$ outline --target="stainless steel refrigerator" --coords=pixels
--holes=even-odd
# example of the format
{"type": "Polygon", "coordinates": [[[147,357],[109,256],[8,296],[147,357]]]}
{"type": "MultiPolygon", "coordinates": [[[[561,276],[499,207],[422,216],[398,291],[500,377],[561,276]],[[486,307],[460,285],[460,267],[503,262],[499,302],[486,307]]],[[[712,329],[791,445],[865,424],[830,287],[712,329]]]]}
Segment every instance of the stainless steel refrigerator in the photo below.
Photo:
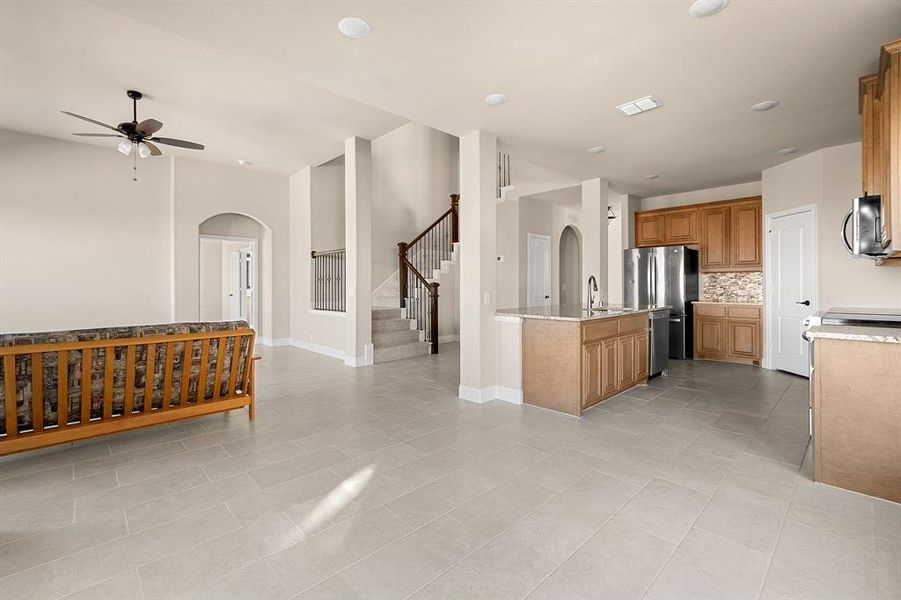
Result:
{"type": "Polygon", "coordinates": [[[624,285],[624,306],[634,308],[665,305],[670,307],[669,328],[669,358],[685,359],[693,357],[693,308],[691,302],[699,299],[698,251],[684,246],[664,246],[658,247],[624,249],[623,277],[624,285]]]}

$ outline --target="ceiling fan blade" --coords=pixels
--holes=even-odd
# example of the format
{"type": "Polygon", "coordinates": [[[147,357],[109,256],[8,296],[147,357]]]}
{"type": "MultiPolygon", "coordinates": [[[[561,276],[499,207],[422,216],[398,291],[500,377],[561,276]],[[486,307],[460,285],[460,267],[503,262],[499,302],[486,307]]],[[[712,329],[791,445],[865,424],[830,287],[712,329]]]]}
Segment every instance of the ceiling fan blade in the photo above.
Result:
{"type": "Polygon", "coordinates": [[[158,156],[162,155],[162,153],[160,149],[154,144],[146,140],[142,142],[151,149],[151,156],[158,156]]]}
{"type": "Polygon", "coordinates": [[[99,121],[80,115],[67,111],[60,111],[64,114],[95,124],[118,132],[117,128],[99,121]]]}
{"type": "Polygon", "coordinates": [[[159,130],[163,127],[162,123],[154,119],[146,119],[138,124],[136,129],[140,133],[145,136],[150,136],[159,130]]]}
{"type": "Polygon", "coordinates": [[[73,133],[72,135],[76,136],[89,137],[125,137],[117,134],[109,134],[87,133],[73,133]]]}
{"type": "Polygon", "coordinates": [[[171,138],[153,137],[151,141],[166,145],[198,150],[202,150],[205,148],[202,144],[171,138]]]}

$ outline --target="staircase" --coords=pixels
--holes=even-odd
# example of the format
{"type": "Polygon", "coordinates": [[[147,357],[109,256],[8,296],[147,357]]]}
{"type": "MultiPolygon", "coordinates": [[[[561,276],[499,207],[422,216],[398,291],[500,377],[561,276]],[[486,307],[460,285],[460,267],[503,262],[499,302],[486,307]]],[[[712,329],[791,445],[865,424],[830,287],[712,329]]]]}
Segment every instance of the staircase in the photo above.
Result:
{"type": "Polygon", "coordinates": [[[374,362],[378,363],[438,352],[439,330],[439,288],[443,278],[446,282],[456,275],[457,256],[459,248],[458,237],[457,208],[459,195],[451,195],[451,208],[410,243],[398,242],[398,270],[372,293],[372,337],[374,353],[374,362]]]}

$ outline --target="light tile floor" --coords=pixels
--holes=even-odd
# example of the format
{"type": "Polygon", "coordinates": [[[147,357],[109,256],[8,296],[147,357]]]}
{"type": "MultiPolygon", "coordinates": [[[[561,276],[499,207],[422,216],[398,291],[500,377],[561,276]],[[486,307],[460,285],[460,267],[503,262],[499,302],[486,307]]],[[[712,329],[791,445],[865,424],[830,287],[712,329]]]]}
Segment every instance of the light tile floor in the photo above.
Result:
{"type": "Polygon", "coordinates": [[[809,482],[809,466],[798,472],[807,445],[806,379],[743,366],[695,362],[674,362],[669,376],[615,397],[578,419],[538,409],[499,402],[477,405],[457,400],[458,348],[449,344],[442,354],[353,370],[334,360],[292,348],[266,349],[258,369],[258,420],[251,424],[244,413],[217,415],[0,460],[0,598],[215,598],[617,598],[901,598],[901,506],[809,482]]]}

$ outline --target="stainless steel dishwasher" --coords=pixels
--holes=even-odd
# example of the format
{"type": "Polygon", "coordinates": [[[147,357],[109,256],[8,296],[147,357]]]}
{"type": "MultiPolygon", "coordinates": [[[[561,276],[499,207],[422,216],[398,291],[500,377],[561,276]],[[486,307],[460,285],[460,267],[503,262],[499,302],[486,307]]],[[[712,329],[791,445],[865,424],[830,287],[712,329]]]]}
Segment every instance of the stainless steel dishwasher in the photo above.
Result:
{"type": "Polygon", "coordinates": [[[669,319],[670,313],[669,309],[661,309],[653,311],[649,314],[650,320],[650,328],[649,351],[650,358],[649,377],[653,377],[661,374],[665,375],[668,368],[669,354],[669,319]]]}

